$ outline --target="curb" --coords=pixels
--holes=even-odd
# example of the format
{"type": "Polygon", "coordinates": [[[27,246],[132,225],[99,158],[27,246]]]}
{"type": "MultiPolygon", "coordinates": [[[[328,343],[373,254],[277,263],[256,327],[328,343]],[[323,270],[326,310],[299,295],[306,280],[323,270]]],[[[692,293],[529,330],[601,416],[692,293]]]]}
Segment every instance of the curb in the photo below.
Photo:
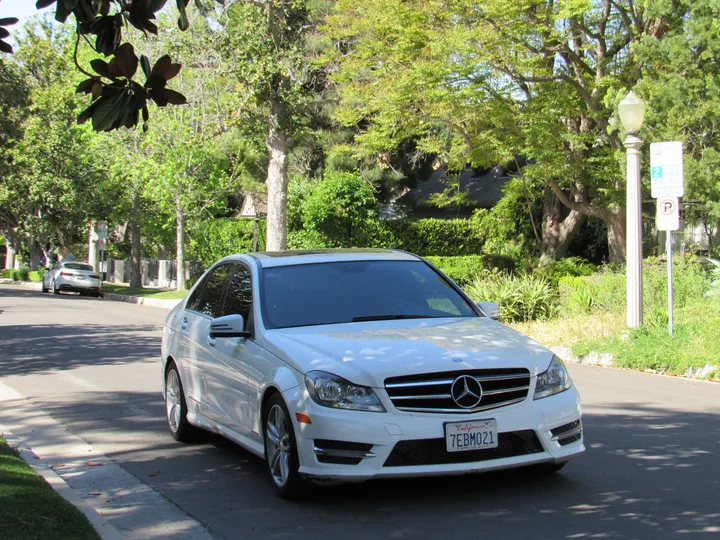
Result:
{"type": "Polygon", "coordinates": [[[39,458],[33,451],[4,426],[0,423],[0,431],[10,447],[19,449],[18,455],[49,484],[55,492],[73,505],[85,515],[102,540],[124,540],[123,535],[101,515],[86,502],[58,475],[39,458]]]}
{"type": "Polygon", "coordinates": [[[160,308],[169,310],[173,308],[183,300],[181,299],[158,299],[142,297],[129,296],[112,293],[101,293],[101,297],[106,300],[123,302],[152,307],[160,308]]]}
{"type": "MultiPolygon", "coordinates": [[[[101,292],[101,297],[106,300],[123,302],[127,303],[170,310],[180,303],[184,299],[160,299],[141,297],[130,296],[113,293],[105,293],[101,292]]],[[[4,278],[0,280],[0,284],[7,284],[19,286],[26,289],[42,291],[42,282],[29,282],[15,281],[4,278]]]]}

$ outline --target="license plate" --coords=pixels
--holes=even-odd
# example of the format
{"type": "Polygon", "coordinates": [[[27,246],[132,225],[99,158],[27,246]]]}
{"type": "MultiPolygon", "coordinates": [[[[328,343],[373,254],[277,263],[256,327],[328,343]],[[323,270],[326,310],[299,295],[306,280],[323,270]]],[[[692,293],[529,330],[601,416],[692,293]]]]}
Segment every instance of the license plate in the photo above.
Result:
{"type": "Polygon", "coordinates": [[[446,447],[448,452],[453,452],[466,451],[490,448],[496,448],[498,444],[497,423],[495,419],[449,423],[445,423],[446,447]]]}

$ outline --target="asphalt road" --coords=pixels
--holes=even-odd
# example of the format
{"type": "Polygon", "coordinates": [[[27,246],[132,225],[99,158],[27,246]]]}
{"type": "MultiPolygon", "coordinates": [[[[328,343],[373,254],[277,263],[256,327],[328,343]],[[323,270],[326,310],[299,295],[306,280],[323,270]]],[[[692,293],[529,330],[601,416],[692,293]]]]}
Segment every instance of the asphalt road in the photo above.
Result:
{"type": "Polygon", "coordinates": [[[47,295],[10,286],[0,286],[0,380],[20,392],[66,427],[206,526],[215,538],[371,539],[380,538],[494,539],[619,538],[717,538],[720,531],[720,385],[574,364],[570,370],[583,399],[586,453],[555,476],[538,478],[515,472],[413,481],[387,481],[320,489],[308,501],[292,503],[276,498],[261,461],[229,442],[213,437],[198,445],[178,444],[167,434],[161,395],[158,357],[162,322],[168,311],[80,297],[47,295]]]}

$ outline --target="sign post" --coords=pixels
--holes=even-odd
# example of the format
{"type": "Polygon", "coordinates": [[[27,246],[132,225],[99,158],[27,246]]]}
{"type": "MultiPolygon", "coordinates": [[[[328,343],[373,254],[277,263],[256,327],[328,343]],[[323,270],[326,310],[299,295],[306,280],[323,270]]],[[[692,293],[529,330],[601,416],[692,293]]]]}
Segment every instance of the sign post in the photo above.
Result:
{"type": "Polygon", "coordinates": [[[665,231],[667,236],[666,247],[668,282],[668,325],[670,337],[674,335],[674,316],[672,270],[672,231],[679,229],[679,200],[684,194],[683,147],[681,142],[651,143],[651,184],[652,196],[657,199],[657,229],[665,231]]]}
{"type": "Polygon", "coordinates": [[[108,227],[106,222],[102,221],[97,221],[98,247],[100,251],[100,261],[102,281],[105,281],[106,276],[105,267],[105,255],[106,243],[108,236],[108,227]]]}

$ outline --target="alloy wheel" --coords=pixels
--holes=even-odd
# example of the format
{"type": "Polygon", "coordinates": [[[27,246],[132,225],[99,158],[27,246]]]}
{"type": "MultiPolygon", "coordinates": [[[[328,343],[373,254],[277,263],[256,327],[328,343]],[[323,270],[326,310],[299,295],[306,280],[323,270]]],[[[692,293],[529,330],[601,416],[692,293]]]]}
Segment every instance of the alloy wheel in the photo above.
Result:
{"type": "Polygon", "coordinates": [[[282,487],[287,483],[290,472],[290,458],[291,448],[290,435],[288,429],[286,417],[283,410],[279,405],[275,404],[270,410],[267,418],[266,427],[266,440],[268,464],[272,478],[278,487],[282,487]]]}
{"type": "Polygon", "coordinates": [[[182,408],[181,405],[181,390],[179,378],[175,370],[171,369],[168,374],[166,389],[166,409],[169,427],[173,433],[178,431],[181,419],[182,408]]]}

